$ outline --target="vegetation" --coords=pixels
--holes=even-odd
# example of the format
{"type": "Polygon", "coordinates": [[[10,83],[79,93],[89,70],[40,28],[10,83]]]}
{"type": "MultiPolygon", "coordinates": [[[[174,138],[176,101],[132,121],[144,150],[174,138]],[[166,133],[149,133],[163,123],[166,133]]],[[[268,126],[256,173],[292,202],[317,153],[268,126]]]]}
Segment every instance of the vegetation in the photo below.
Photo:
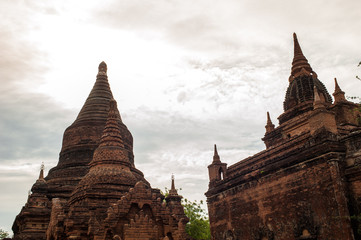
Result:
{"type": "MultiPolygon", "coordinates": [[[[189,221],[186,226],[186,231],[187,233],[192,239],[197,240],[209,240],[211,237],[210,231],[210,227],[208,215],[202,206],[204,204],[202,200],[198,202],[196,201],[198,200],[192,201],[187,200],[189,199],[182,199],[182,204],[184,208],[185,215],[189,218],[189,221]]],[[[168,196],[169,192],[169,191],[166,187],[165,189],[165,193],[162,194],[166,197],[168,196]]],[[[178,189],[181,190],[183,189],[178,189]]]]}
{"type": "Polygon", "coordinates": [[[182,200],[182,204],[184,208],[185,214],[189,219],[189,221],[186,226],[186,232],[194,239],[202,239],[206,240],[210,239],[211,235],[210,234],[210,226],[208,217],[205,211],[202,207],[203,202],[202,200],[198,203],[196,200],[193,202],[186,199],[182,200]]]}
{"type": "Polygon", "coordinates": [[[0,229],[0,239],[2,239],[10,237],[8,232],[4,231],[5,230],[0,229]]]}

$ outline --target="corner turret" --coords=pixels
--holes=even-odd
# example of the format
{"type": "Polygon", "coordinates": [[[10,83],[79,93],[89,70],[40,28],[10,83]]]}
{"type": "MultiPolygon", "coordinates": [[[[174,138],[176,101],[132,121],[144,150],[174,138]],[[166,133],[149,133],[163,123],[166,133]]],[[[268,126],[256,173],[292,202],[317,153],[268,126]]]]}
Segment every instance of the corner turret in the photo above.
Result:
{"type": "Polygon", "coordinates": [[[178,195],[178,193],[175,187],[174,179],[175,180],[173,173],[172,175],[171,180],[171,188],[167,197],[166,198],[166,202],[168,203],[172,201],[179,202],[181,201],[182,197],[181,195],[178,195]]]}
{"type": "Polygon", "coordinates": [[[314,101],[313,103],[314,109],[309,119],[309,126],[311,135],[314,135],[320,131],[325,130],[332,133],[336,134],[338,133],[337,128],[336,120],[335,117],[335,113],[326,109],[324,99],[320,98],[320,96],[316,87],[315,85],[314,88],[314,101]]]}
{"type": "Polygon", "coordinates": [[[43,194],[47,192],[47,188],[48,188],[46,181],[44,178],[44,163],[42,163],[40,169],[39,178],[37,179],[35,183],[32,187],[31,192],[34,193],[41,193],[43,194]]]}
{"type": "Polygon", "coordinates": [[[269,112],[267,112],[267,123],[265,127],[266,129],[266,133],[268,133],[274,130],[275,125],[272,123],[269,112]]]}
{"type": "Polygon", "coordinates": [[[333,95],[335,100],[334,102],[335,104],[339,102],[345,102],[347,101],[345,97],[345,92],[341,90],[340,86],[339,86],[336,78],[334,78],[335,84],[335,90],[333,94],[331,95],[333,95]]]}
{"type": "Polygon", "coordinates": [[[214,148],[214,154],[212,164],[211,163],[208,167],[210,183],[211,186],[215,182],[223,180],[226,176],[227,168],[227,164],[221,162],[220,157],[218,154],[217,147],[215,143],[214,148]]]}

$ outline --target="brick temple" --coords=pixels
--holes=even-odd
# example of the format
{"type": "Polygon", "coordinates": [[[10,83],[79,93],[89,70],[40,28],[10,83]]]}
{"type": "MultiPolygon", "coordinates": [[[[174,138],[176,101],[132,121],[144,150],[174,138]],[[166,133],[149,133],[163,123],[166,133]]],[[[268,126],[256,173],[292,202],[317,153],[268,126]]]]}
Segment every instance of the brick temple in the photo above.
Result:
{"type": "Polygon", "coordinates": [[[176,191],[173,177],[169,195],[165,198],[158,189],[152,188],[150,184],[144,177],[143,173],[135,167],[133,151],[133,137],[122,121],[116,102],[113,98],[108,81],[106,64],[102,62],[99,66],[96,82],[79,114],[74,122],[64,132],[62,147],[57,165],[49,171],[48,175],[44,178],[43,167],[40,172],[39,178],[32,187],[27,202],[15,219],[12,229],[16,240],[60,240],[64,239],[83,240],[178,240],[186,239],[185,226],[188,221],[181,204],[182,197],[176,191]]]}
{"type": "Polygon", "coordinates": [[[347,101],[343,92],[335,79],[334,101],[300,49],[296,34],[294,34],[294,55],[288,87],[283,105],[284,111],[278,118],[279,124],[276,128],[267,112],[266,132],[263,139],[267,149],[229,166],[222,162],[215,145],[213,161],[208,167],[209,173],[209,188],[206,193],[210,220],[212,240],[299,240],[303,239],[334,240],[346,240],[361,239],[357,231],[361,224],[352,217],[361,213],[361,150],[360,105],[347,101]]]}

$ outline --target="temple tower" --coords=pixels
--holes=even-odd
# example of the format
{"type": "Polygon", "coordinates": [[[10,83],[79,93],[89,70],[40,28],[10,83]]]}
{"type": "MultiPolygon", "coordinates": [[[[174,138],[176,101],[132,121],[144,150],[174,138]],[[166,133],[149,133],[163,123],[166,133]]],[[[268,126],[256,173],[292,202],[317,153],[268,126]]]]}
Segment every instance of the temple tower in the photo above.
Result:
{"type": "MultiPolygon", "coordinates": [[[[101,62],[98,68],[98,72],[95,83],[90,93],[76,119],[64,132],[62,148],[59,157],[58,165],[50,170],[46,179],[49,185],[49,196],[53,197],[68,198],[76,185],[80,180],[89,170],[89,164],[92,158],[94,151],[97,147],[108,116],[109,108],[109,103],[113,96],[108,82],[107,71],[107,66],[105,62],[101,62]]],[[[124,145],[128,153],[129,161],[134,164],[133,147],[133,137],[119,116],[117,121],[119,125],[121,133],[123,137],[124,145]]]]}
{"type": "Polygon", "coordinates": [[[174,193],[169,201],[165,201],[159,189],[153,189],[145,179],[143,173],[135,167],[133,151],[133,139],[131,134],[123,123],[110,89],[107,77],[107,66],[103,61],[99,66],[96,82],[85,103],[73,124],[65,130],[58,165],[50,170],[48,176],[44,178],[44,172],[42,166],[38,179],[33,187],[26,204],[14,221],[13,228],[15,240],[33,239],[40,240],[61,240],[65,239],[82,240],[102,240],[125,239],[129,240],[150,239],[165,239],[182,240],[186,238],[185,225],[188,221],[180,201],[181,197],[174,193]]]}
{"type": "Polygon", "coordinates": [[[317,74],[312,69],[302,51],[296,35],[294,32],[293,36],[294,40],[294,57],[292,62],[291,73],[289,80],[289,85],[286,92],[285,100],[283,104],[285,112],[279,117],[279,122],[281,124],[299,115],[312,110],[313,109],[314,91],[314,87],[315,85],[321,97],[324,101],[324,102],[330,105],[332,103],[332,99],[324,85],[318,78],[317,74]]]}
{"type": "Polygon", "coordinates": [[[208,166],[210,179],[209,188],[206,194],[209,213],[212,239],[260,239],[264,240],[283,239],[295,240],[304,239],[339,239],[348,240],[361,239],[358,231],[361,225],[350,217],[361,215],[361,173],[360,168],[361,160],[361,105],[347,101],[337,81],[335,80],[334,102],[301,50],[296,34],[293,35],[294,53],[288,86],[283,105],[284,111],[278,118],[280,124],[276,127],[272,122],[268,112],[263,140],[267,148],[224,169],[225,175],[223,179],[219,177],[216,170],[221,163],[217,152],[215,151],[213,163],[208,166]]]}

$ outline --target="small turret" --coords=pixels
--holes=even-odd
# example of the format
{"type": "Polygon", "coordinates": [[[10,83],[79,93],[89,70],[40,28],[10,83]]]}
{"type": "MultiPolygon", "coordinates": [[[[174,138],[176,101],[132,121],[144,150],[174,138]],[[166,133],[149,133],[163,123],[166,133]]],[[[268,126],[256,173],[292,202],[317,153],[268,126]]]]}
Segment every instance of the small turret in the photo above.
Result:
{"type": "Polygon", "coordinates": [[[214,153],[212,165],[214,163],[221,163],[220,158],[220,156],[218,154],[217,147],[215,143],[214,148],[214,153]]]}
{"type": "Polygon", "coordinates": [[[39,179],[37,180],[44,180],[45,182],[44,177],[44,163],[42,162],[40,169],[39,179]]]}
{"type": "Polygon", "coordinates": [[[175,181],[174,183],[175,179],[173,174],[172,173],[171,180],[171,188],[167,197],[166,196],[166,201],[168,202],[173,201],[180,202],[182,198],[182,196],[180,195],[178,195],[178,193],[175,187],[175,181]]]}
{"type": "Polygon", "coordinates": [[[36,181],[34,185],[32,187],[31,192],[34,193],[43,193],[47,191],[47,183],[45,179],[44,178],[44,172],[45,166],[44,168],[44,163],[42,163],[40,169],[39,177],[36,181]]]}
{"type": "Polygon", "coordinates": [[[265,127],[266,129],[266,133],[268,133],[274,130],[275,125],[272,123],[269,112],[267,112],[267,123],[265,127]]]}
{"type": "Polygon", "coordinates": [[[218,154],[217,147],[215,143],[214,148],[214,154],[212,164],[208,166],[209,173],[210,185],[211,185],[216,182],[222,180],[226,177],[227,165],[226,163],[222,163],[218,154]]]}
{"type": "Polygon", "coordinates": [[[336,78],[334,78],[335,84],[335,90],[333,94],[331,95],[333,95],[335,100],[334,102],[335,104],[339,102],[345,102],[347,101],[345,97],[345,92],[343,92],[339,86],[336,78]]]}
{"type": "Polygon", "coordinates": [[[323,98],[321,98],[317,89],[315,85],[314,88],[314,97],[313,106],[314,108],[312,114],[310,115],[309,122],[310,131],[311,135],[314,135],[323,130],[336,134],[338,133],[335,116],[335,113],[326,109],[325,102],[323,98]]]}
{"type": "Polygon", "coordinates": [[[325,108],[324,101],[321,99],[317,89],[315,85],[314,87],[314,101],[313,103],[314,109],[323,109],[325,108]]]}

